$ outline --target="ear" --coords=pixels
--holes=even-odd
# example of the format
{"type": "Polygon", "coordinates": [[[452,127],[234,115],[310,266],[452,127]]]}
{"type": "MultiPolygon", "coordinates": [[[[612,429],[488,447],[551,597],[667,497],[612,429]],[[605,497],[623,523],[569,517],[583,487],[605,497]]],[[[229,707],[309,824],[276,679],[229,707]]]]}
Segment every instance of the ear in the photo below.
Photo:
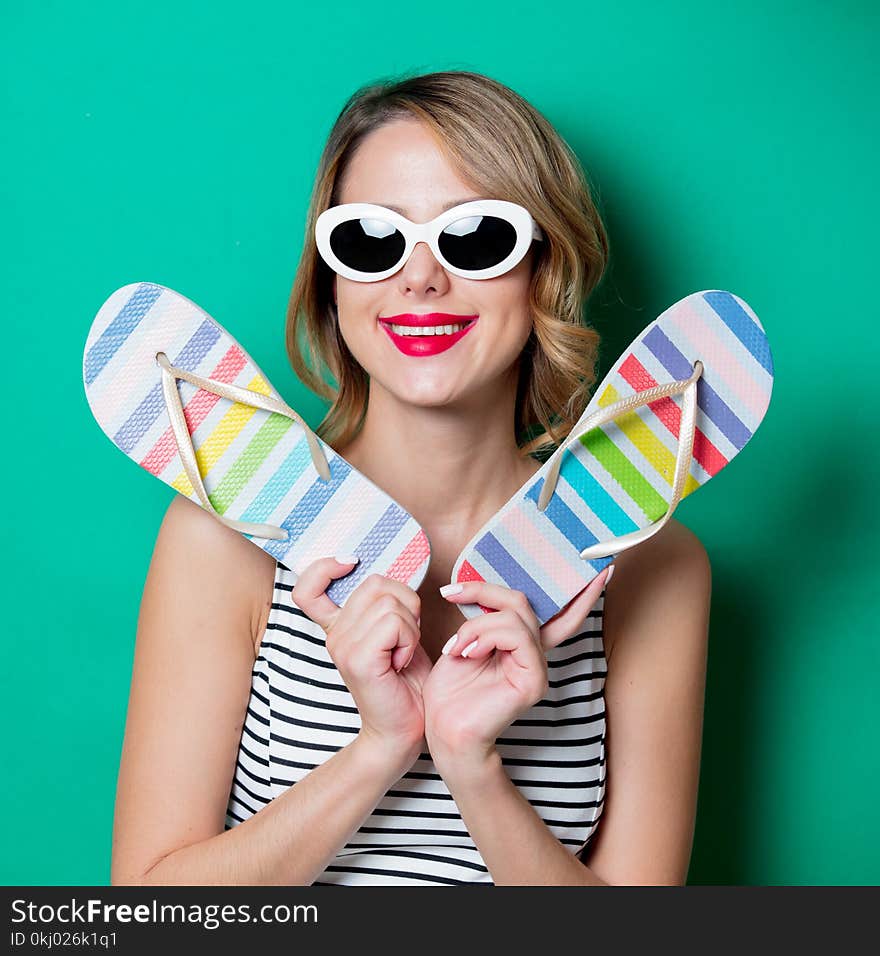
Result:
{"type": "Polygon", "coordinates": [[[578,627],[582,624],[597,601],[607,579],[607,570],[603,570],[571,601],[539,629],[542,645],[545,650],[555,647],[574,634],[578,627]]]}

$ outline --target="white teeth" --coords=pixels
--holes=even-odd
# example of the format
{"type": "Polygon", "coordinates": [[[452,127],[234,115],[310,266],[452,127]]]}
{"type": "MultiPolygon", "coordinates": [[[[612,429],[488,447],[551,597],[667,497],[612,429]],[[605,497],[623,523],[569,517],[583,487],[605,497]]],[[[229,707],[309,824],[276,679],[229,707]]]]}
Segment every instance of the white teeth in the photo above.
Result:
{"type": "Polygon", "coordinates": [[[465,327],[469,323],[458,323],[460,324],[428,327],[414,327],[391,324],[390,327],[395,334],[402,335],[434,335],[451,334],[465,327]]]}

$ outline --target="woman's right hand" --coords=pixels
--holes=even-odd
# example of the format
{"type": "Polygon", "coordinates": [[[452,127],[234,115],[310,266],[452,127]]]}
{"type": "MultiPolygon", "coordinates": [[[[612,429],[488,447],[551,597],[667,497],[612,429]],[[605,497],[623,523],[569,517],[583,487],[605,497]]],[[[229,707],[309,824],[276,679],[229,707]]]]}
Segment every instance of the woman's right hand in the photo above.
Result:
{"type": "Polygon", "coordinates": [[[323,558],[309,564],[299,576],[292,591],[291,600],[326,631],[326,646],[358,708],[361,719],[360,735],[391,759],[409,767],[424,747],[424,710],[420,688],[431,669],[431,662],[420,642],[419,618],[421,601],[417,593],[406,585],[378,574],[371,574],[354,589],[341,609],[324,593],[332,580],[342,577],[354,567],[355,562],[342,563],[334,558],[323,558]]]}

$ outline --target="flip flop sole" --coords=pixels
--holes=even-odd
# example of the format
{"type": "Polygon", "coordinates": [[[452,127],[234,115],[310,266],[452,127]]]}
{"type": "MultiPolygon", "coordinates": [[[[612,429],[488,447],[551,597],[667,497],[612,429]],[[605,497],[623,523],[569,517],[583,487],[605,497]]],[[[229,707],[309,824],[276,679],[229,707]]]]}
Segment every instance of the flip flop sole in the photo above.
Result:
{"type": "MultiPolygon", "coordinates": [[[[332,582],[325,593],[340,606],[367,574],[378,573],[417,589],[430,563],[430,545],[424,531],[410,514],[318,438],[330,468],[331,481],[322,480],[315,468],[303,426],[286,416],[234,402],[179,379],[177,385],[203,484],[216,512],[229,518],[278,526],[289,534],[285,540],[243,535],[298,575],[315,559],[353,551],[361,560],[349,574],[332,582]]],[[[139,282],[117,289],[99,309],[88,334],[83,357],[83,377],[89,405],[102,430],[119,449],[154,476],[202,506],[184,470],[172,429],[162,390],[162,371],[155,354],[164,351],[173,365],[199,376],[237,385],[284,401],[241,346],[203,310],[179,293],[155,283],[139,282]]]]}
{"type": "MultiPolygon", "coordinates": [[[[589,561],[580,558],[580,550],[651,525],[665,513],[671,498],[681,412],[674,398],[662,398],[590,431],[565,451],[556,490],[544,512],[536,507],[545,477],[559,449],[473,537],[453,565],[452,582],[484,580],[524,592],[541,624],[556,614],[613,560],[613,555],[589,561]]],[[[719,289],[693,293],[670,307],[645,329],[606,375],[571,434],[596,410],[656,385],[689,378],[696,360],[703,362],[703,373],[697,384],[697,418],[692,458],[683,496],[687,496],[714,476],[740,452],[759,426],[769,405],[773,381],[773,363],[765,332],[753,310],[739,297],[719,289]]],[[[458,604],[468,619],[490,609],[474,604],[458,604]]]]}

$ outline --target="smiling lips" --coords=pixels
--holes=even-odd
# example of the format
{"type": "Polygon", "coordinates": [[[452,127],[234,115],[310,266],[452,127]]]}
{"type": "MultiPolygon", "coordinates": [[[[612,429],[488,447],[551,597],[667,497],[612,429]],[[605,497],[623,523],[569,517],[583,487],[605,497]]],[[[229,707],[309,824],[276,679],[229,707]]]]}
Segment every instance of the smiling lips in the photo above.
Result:
{"type": "Polygon", "coordinates": [[[424,314],[403,314],[379,318],[380,324],[399,351],[406,355],[419,357],[436,355],[450,348],[474,326],[478,316],[443,313],[428,313],[424,314]]]}

